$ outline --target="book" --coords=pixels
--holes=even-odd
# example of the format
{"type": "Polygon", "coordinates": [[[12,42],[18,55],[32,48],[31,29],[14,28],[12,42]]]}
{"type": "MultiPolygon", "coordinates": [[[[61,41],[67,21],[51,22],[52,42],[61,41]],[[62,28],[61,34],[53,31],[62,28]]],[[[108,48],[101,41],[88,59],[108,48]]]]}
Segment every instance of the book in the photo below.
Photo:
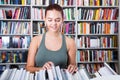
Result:
{"type": "Polygon", "coordinates": [[[0,80],[8,80],[10,76],[12,70],[10,69],[5,69],[0,78],[0,80]]]}
{"type": "Polygon", "coordinates": [[[120,75],[113,75],[109,76],[105,76],[97,77],[89,80],[119,80],[120,79],[120,75]]]}
{"type": "Polygon", "coordinates": [[[58,78],[58,80],[63,80],[62,74],[59,66],[57,66],[55,67],[56,71],[56,74],[58,78]]]}
{"type": "Polygon", "coordinates": [[[89,80],[90,78],[89,74],[88,73],[84,67],[83,69],[81,69],[78,71],[82,78],[82,80],[89,80]]]}

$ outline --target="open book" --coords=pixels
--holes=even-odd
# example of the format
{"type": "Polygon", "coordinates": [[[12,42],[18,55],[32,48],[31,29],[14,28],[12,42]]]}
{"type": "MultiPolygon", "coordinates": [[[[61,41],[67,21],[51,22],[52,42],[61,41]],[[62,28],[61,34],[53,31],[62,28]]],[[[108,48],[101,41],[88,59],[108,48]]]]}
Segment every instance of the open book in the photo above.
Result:
{"type": "Polygon", "coordinates": [[[106,63],[104,63],[104,67],[102,67],[96,72],[95,73],[96,78],[97,77],[100,76],[104,76],[117,75],[117,73],[106,63]]]}

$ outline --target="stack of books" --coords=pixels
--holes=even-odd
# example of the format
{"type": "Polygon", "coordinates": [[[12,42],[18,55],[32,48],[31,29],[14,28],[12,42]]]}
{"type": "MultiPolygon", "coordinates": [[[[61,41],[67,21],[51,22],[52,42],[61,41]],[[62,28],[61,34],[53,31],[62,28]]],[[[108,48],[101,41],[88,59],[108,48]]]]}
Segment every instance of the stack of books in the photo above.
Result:
{"type": "Polygon", "coordinates": [[[95,72],[95,76],[96,76],[95,78],[91,78],[89,74],[88,73],[85,68],[80,69],[75,73],[73,74],[69,73],[67,69],[60,69],[60,67],[58,66],[52,66],[52,68],[47,70],[41,70],[37,72],[33,73],[31,73],[28,71],[27,71],[24,69],[23,68],[19,69],[13,68],[15,69],[6,69],[2,74],[0,77],[0,80],[120,80],[120,76],[110,67],[109,68],[108,64],[105,63],[105,66],[99,69],[99,71],[95,72]]]}

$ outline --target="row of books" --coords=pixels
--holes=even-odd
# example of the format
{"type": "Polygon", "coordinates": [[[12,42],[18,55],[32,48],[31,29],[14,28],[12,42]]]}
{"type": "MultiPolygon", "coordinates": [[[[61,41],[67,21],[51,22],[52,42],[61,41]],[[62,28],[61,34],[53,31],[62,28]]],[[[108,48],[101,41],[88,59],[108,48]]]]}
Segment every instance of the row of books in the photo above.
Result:
{"type": "Polygon", "coordinates": [[[27,60],[27,51],[0,51],[0,63],[17,63],[26,62],[27,60]]]}
{"type": "Polygon", "coordinates": [[[28,48],[31,40],[30,37],[31,36],[3,36],[1,37],[0,38],[0,48],[28,48]]]}
{"type": "MultiPolygon", "coordinates": [[[[94,76],[94,73],[98,71],[100,68],[104,66],[104,64],[102,63],[98,63],[88,64],[90,63],[86,64],[80,63],[79,66],[81,68],[85,68],[90,75],[92,76],[90,77],[94,76]]],[[[112,69],[117,73],[118,73],[118,64],[114,63],[107,63],[111,68],[112,69]]]]}
{"type": "Polygon", "coordinates": [[[30,8],[28,7],[19,7],[11,8],[7,7],[9,8],[0,8],[0,14],[1,12],[0,17],[0,19],[30,19],[30,8]]]}
{"type": "Polygon", "coordinates": [[[30,24],[30,22],[14,22],[4,21],[0,21],[0,34],[4,34],[2,35],[9,34],[30,34],[31,30],[30,32],[31,29],[30,24]]]}
{"type": "Polygon", "coordinates": [[[77,28],[78,34],[114,34],[118,33],[118,22],[84,22],[76,24],[78,25],[78,30],[77,28]]]}
{"type": "Polygon", "coordinates": [[[77,0],[77,5],[80,6],[118,6],[119,0],[77,0]]]}
{"type": "Polygon", "coordinates": [[[34,8],[33,6],[32,11],[32,17],[30,18],[34,19],[38,19],[43,20],[43,19],[45,15],[45,8],[34,8]]]}
{"type": "Polygon", "coordinates": [[[76,13],[75,8],[63,8],[64,15],[64,19],[67,20],[75,20],[75,15],[76,13]]]}
{"type": "Polygon", "coordinates": [[[0,4],[17,4],[26,5],[30,5],[31,1],[30,3],[31,0],[0,0],[0,4]]]}
{"type": "Polygon", "coordinates": [[[23,64],[24,65],[20,64],[22,65],[14,64],[16,63],[5,65],[3,62],[3,65],[0,65],[0,77],[1,75],[4,71],[6,69],[12,69],[16,68],[17,69],[24,68],[26,66],[23,64]],[[9,66],[8,67],[8,65],[9,65],[9,66]]]}
{"type": "Polygon", "coordinates": [[[80,48],[114,48],[115,46],[115,49],[118,45],[118,41],[117,36],[82,36],[78,38],[77,41],[77,47],[80,48]]]}
{"type": "Polygon", "coordinates": [[[79,8],[78,11],[78,19],[81,20],[117,20],[118,18],[118,11],[119,13],[118,8],[99,8],[93,9],[85,8],[87,9],[81,8],[79,8]]]}
{"type": "Polygon", "coordinates": [[[61,32],[64,34],[75,34],[75,22],[66,22],[62,25],[64,26],[61,26],[61,32]]]}
{"type": "Polygon", "coordinates": [[[99,63],[97,64],[80,64],[78,65],[80,69],[81,68],[85,68],[90,75],[94,74],[94,73],[100,69],[100,68],[104,66],[103,63],[99,63]]]}
{"type": "Polygon", "coordinates": [[[77,62],[82,62],[80,61],[85,62],[92,62],[96,61],[97,62],[102,62],[104,61],[108,62],[117,61],[118,60],[118,56],[116,55],[118,55],[117,51],[107,50],[83,50],[85,51],[79,50],[81,51],[77,51],[77,62]]]}
{"type": "Polygon", "coordinates": [[[33,34],[42,34],[46,32],[46,27],[44,23],[45,22],[33,22],[33,34]]]}
{"type": "MultiPolygon", "coordinates": [[[[43,20],[43,19],[45,15],[44,16],[45,12],[45,8],[32,8],[32,19],[38,19],[43,20]]],[[[67,20],[74,20],[75,18],[75,8],[63,8],[64,15],[64,19],[67,20]]]]}
{"type": "MultiPolygon", "coordinates": [[[[79,69],[76,73],[72,74],[67,71],[69,70],[63,69],[62,69],[58,66],[52,66],[52,68],[47,70],[41,70],[34,73],[36,74],[32,73],[29,73],[31,72],[27,71],[24,69],[23,68],[19,69],[14,68],[12,69],[5,69],[0,78],[0,80],[95,80],[93,79],[97,80],[99,79],[91,78],[85,68],[83,68],[79,69]]],[[[110,75],[110,76],[114,75],[118,76],[118,75],[109,65],[105,63],[103,67],[102,67],[95,73],[95,77],[98,78],[98,74],[100,79],[101,76],[105,76],[110,75]]],[[[120,79],[120,75],[119,77],[115,78],[115,80],[116,80],[120,79]]],[[[108,79],[111,80],[113,79],[108,79]]],[[[102,78],[101,80],[103,80],[102,78]]],[[[106,78],[105,80],[107,80],[106,78]]]]}
{"type": "Polygon", "coordinates": [[[87,73],[85,69],[81,69],[73,75],[68,72],[68,70],[62,69],[61,70],[59,66],[54,67],[54,65],[51,69],[45,70],[41,70],[35,73],[35,76],[34,74],[29,72],[30,71],[27,71],[24,69],[23,68],[19,69],[13,68],[15,69],[5,69],[0,78],[0,80],[9,80],[7,79],[12,80],[82,80],[80,79],[85,80],[89,80],[89,75],[88,77],[87,73]]]}
{"type": "Polygon", "coordinates": [[[43,5],[56,4],[67,6],[70,5],[74,5],[75,4],[75,0],[33,0],[32,4],[35,5],[43,5]]]}

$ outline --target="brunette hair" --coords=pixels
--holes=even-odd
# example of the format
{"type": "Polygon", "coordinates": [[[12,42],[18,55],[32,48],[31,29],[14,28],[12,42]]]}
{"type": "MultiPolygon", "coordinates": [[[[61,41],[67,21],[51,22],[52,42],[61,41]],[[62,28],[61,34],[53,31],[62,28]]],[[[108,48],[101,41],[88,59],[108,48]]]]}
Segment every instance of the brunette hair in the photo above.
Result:
{"type": "Polygon", "coordinates": [[[45,16],[46,18],[47,11],[50,10],[56,10],[60,12],[63,18],[64,16],[63,10],[61,6],[57,4],[51,4],[46,8],[45,12],[45,16]]]}

